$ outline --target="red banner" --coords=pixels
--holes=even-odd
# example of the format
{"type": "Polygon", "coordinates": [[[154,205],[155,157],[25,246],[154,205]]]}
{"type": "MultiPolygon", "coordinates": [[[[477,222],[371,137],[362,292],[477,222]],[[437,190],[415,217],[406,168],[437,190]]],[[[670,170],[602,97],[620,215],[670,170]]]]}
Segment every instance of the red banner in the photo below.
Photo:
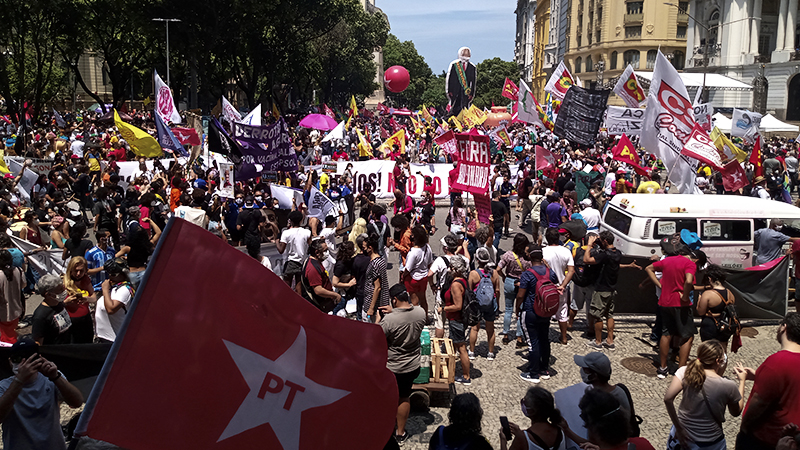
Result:
{"type": "Polygon", "coordinates": [[[458,152],[457,144],[454,132],[451,129],[440,136],[434,139],[434,141],[445,153],[449,154],[453,154],[458,152]]]}
{"type": "Polygon", "coordinates": [[[715,170],[722,170],[723,163],[722,156],[717,148],[713,143],[708,135],[699,124],[695,123],[691,134],[685,143],[681,153],[698,160],[708,165],[715,170]]]}
{"type": "Polygon", "coordinates": [[[148,269],[145,279],[127,313],[126,323],[96,383],[77,433],[131,449],[240,449],[244,448],[299,449],[341,448],[366,450],[383,447],[394,428],[398,394],[394,375],[386,368],[387,341],[380,327],[324,314],[294,292],[285,282],[258,262],[204,230],[181,219],[171,219],[148,269]],[[342,425],[341,417],[370,422],[354,436],[352,428],[342,425]]]}
{"type": "Polygon", "coordinates": [[[201,145],[201,140],[196,130],[193,128],[173,127],[172,132],[182,145],[201,145]]]}
{"type": "Polygon", "coordinates": [[[722,167],[720,171],[723,177],[723,185],[725,190],[730,191],[736,191],[748,185],[749,181],[743,168],[737,160],[732,160],[722,167]]]}
{"type": "Polygon", "coordinates": [[[458,152],[458,175],[456,181],[452,184],[451,188],[476,194],[487,194],[489,189],[490,175],[490,166],[491,162],[489,136],[481,135],[477,130],[473,130],[468,133],[455,133],[458,152]]]}
{"type": "Polygon", "coordinates": [[[506,78],[505,81],[502,93],[502,96],[512,100],[518,100],[518,94],[519,90],[515,83],[508,78],[506,78]]]}
{"type": "Polygon", "coordinates": [[[541,146],[537,145],[535,148],[535,152],[536,170],[554,170],[556,167],[556,162],[555,158],[552,153],[548,150],[541,146]]]}

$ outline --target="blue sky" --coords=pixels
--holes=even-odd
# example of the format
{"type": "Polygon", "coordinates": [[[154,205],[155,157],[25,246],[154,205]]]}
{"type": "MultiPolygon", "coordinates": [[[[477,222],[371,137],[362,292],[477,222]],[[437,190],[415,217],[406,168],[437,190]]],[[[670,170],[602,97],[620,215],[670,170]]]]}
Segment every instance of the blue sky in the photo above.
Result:
{"type": "Polygon", "coordinates": [[[411,40],[436,75],[445,70],[450,62],[457,58],[457,50],[463,46],[470,47],[472,54],[472,62],[476,64],[484,60],[498,57],[511,62],[514,56],[514,42],[516,30],[515,0],[375,0],[376,5],[387,14],[391,27],[391,32],[402,41],[411,40]]]}

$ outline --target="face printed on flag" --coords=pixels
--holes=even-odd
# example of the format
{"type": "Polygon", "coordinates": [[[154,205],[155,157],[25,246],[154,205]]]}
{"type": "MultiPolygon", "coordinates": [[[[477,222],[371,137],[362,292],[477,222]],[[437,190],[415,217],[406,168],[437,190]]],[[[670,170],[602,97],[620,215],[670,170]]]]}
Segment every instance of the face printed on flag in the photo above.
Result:
{"type": "Polygon", "coordinates": [[[398,396],[394,375],[386,369],[386,338],[379,327],[326,315],[295,294],[280,278],[251,258],[206,231],[180,219],[173,219],[167,228],[144,281],[127,313],[128,320],[109,358],[79,428],[79,433],[126,448],[163,450],[180,448],[227,449],[262,448],[289,450],[330,448],[365,449],[383,448],[394,426],[398,396]],[[352,429],[342,425],[341,418],[370,422],[354,436],[352,429]]]}

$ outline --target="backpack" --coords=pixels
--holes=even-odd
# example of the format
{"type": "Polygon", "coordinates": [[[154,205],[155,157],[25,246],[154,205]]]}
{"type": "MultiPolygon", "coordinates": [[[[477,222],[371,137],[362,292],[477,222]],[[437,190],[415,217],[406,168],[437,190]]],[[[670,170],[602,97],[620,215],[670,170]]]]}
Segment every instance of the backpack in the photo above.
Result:
{"type": "Polygon", "coordinates": [[[379,237],[379,245],[378,252],[381,256],[385,254],[385,250],[386,234],[388,230],[388,226],[384,223],[380,221],[374,223],[368,224],[375,232],[379,237]],[[382,226],[379,230],[378,226],[378,222],[382,226]]]}
{"type": "Polygon", "coordinates": [[[480,323],[481,315],[481,308],[476,295],[475,292],[471,291],[468,287],[465,280],[455,280],[462,284],[464,291],[462,302],[462,323],[466,326],[474,326],[480,323]]]}
{"type": "Polygon", "coordinates": [[[617,385],[626,395],[630,406],[630,410],[629,437],[640,437],[641,433],[640,428],[640,424],[644,421],[641,417],[635,414],[634,403],[631,394],[629,390],[624,384],[618,383],[617,385]]]}
{"type": "MultiPolygon", "coordinates": [[[[719,295],[725,305],[726,305],[719,317],[715,317],[711,316],[715,323],[717,332],[716,338],[720,340],[725,341],[734,335],[739,335],[742,327],[739,317],[733,302],[723,297],[724,296],[715,289],[712,291],[719,295]]],[[[729,289],[728,293],[729,297],[731,293],[729,289]]]]}
{"type": "Polygon", "coordinates": [[[555,284],[550,279],[551,270],[547,267],[545,275],[540,275],[532,268],[527,270],[532,273],[537,280],[536,287],[535,298],[533,308],[536,315],[540,317],[552,317],[558,310],[560,299],[560,294],[555,284]]]}
{"type": "Polygon", "coordinates": [[[497,309],[495,295],[494,283],[492,281],[492,276],[491,272],[488,273],[482,270],[478,270],[480,277],[480,281],[475,289],[475,293],[482,312],[491,313],[497,309]]]}
{"type": "Polygon", "coordinates": [[[576,249],[574,260],[574,273],[571,280],[576,286],[583,287],[591,286],[596,280],[596,272],[592,272],[589,265],[585,264],[583,260],[585,251],[581,246],[576,249]]]}

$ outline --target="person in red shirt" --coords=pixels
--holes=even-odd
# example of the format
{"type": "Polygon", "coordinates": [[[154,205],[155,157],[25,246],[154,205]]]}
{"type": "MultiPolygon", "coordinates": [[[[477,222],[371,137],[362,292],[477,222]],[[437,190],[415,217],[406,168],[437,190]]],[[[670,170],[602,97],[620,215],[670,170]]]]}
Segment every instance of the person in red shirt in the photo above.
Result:
{"type": "Polygon", "coordinates": [[[452,209],[456,197],[461,197],[462,191],[454,188],[453,186],[457,180],[458,176],[457,162],[453,163],[454,168],[449,171],[448,180],[448,184],[450,187],[450,206],[452,209]]]}
{"type": "MultiPolygon", "coordinates": [[[[737,374],[744,374],[748,380],[755,381],[742,417],[741,428],[736,440],[736,448],[751,450],[774,449],[784,434],[784,427],[790,424],[800,424],[800,357],[800,313],[788,313],[777,329],[777,339],[781,346],[781,350],[767,358],[756,371],[740,365],[734,368],[737,374]]],[[[795,428],[793,434],[798,433],[795,428]]]]}
{"type": "Polygon", "coordinates": [[[396,163],[393,172],[393,176],[395,188],[400,191],[404,194],[406,193],[406,178],[403,167],[403,156],[398,155],[396,159],[396,163]]]}
{"type": "Polygon", "coordinates": [[[424,176],[424,183],[423,192],[430,192],[430,204],[435,207],[435,200],[436,189],[433,183],[433,178],[429,176],[424,176]]]}
{"type": "Polygon", "coordinates": [[[688,247],[682,246],[678,256],[672,256],[656,262],[646,268],[646,272],[655,285],[662,290],[658,302],[658,309],[662,319],[662,333],[659,345],[660,366],[657,372],[657,377],[663,379],[668,374],[667,359],[672,337],[678,337],[681,341],[679,356],[679,367],[685,367],[696,331],[693,317],[691,296],[697,267],[695,263],[697,259],[696,255],[688,247]],[[656,277],[655,271],[662,272],[662,276],[660,280],[656,277]]]}
{"type": "Polygon", "coordinates": [[[113,149],[109,151],[107,155],[107,159],[110,159],[112,155],[116,160],[122,162],[127,160],[127,156],[125,147],[121,145],[119,141],[116,141],[111,144],[113,149]]]}
{"type": "Polygon", "coordinates": [[[323,267],[322,262],[328,249],[325,239],[317,239],[312,241],[309,247],[309,257],[303,269],[302,283],[304,288],[305,296],[317,307],[324,312],[332,310],[334,306],[341,301],[341,295],[333,291],[332,283],[327,272],[323,267]]]}

